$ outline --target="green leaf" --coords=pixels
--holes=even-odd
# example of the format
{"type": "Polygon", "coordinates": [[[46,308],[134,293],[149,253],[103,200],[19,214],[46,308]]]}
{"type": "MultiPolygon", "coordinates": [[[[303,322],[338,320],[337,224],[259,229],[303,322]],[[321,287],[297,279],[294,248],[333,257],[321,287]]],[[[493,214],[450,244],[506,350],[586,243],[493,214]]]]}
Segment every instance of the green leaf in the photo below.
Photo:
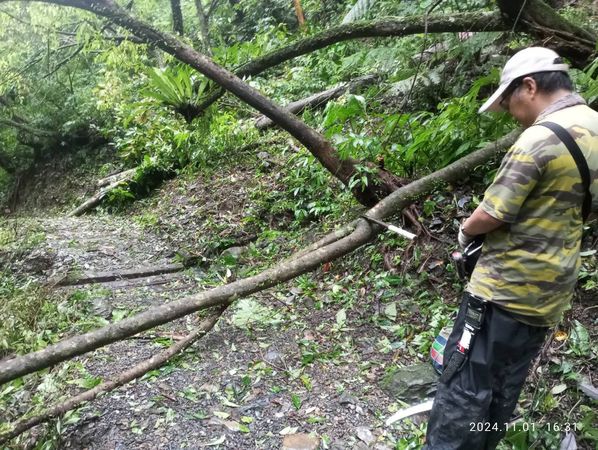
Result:
{"type": "Polygon", "coordinates": [[[300,379],[303,384],[308,391],[311,391],[312,387],[312,382],[310,378],[307,374],[304,374],[300,376],[300,379]]]}
{"type": "Polygon", "coordinates": [[[100,377],[87,376],[87,377],[77,379],[66,382],[69,384],[74,384],[78,386],[79,387],[86,389],[91,389],[96,386],[100,384],[102,382],[102,378],[100,377]]]}
{"type": "Polygon", "coordinates": [[[528,431],[524,431],[520,425],[521,424],[515,424],[514,428],[509,429],[504,439],[512,445],[512,450],[528,450],[527,438],[528,440],[528,431]]]}
{"type": "Polygon", "coordinates": [[[570,333],[569,344],[572,352],[579,356],[590,356],[591,349],[589,335],[586,329],[578,320],[574,320],[573,324],[573,328],[570,333]]]}
{"type": "Polygon", "coordinates": [[[295,409],[298,410],[301,408],[302,403],[301,399],[298,395],[294,394],[291,394],[291,401],[295,409]]]}
{"type": "Polygon", "coordinates": [[[390,319],[394,321],[396,319],[397,315],[397,309],[396,302],[392,302],[385,307],[384,314],[390,319]]]}
{"type": "Polygon", "coordinates": [[[336,315],[336,322],[339,327],[343,327],[346,322],[346,310],[343,308],[338,311],[336,315]]]}
{"type": "Polygon", "coordinates": [[[231,416],[230,415],[230,414],[225,412],[219,411],[214,411],[213,414],[217,417],[221,419],[226,419],[231,416]]]}

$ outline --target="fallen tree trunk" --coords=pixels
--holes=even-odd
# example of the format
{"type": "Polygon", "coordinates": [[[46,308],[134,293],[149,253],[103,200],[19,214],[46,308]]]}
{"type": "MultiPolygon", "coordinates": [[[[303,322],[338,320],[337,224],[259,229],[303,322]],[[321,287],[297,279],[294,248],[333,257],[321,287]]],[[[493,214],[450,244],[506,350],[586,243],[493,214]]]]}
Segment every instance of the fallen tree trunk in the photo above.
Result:
{"type": "Polygon", "coordinates": [[[197,328],[187,335],[184,339],[180,340],[164,351],[159,353],[127,370],[121,374],[86,391],[73,397],[39,415],[15,423],[11,431],[0,435],[0,444],[9,440],[36,426],[61,415],[85,402],[92,401],[103,393],[109,392],[161,366],[178,353],[184,350],[212,329],[226,308],[221,308],[218,312],[205,318],[197,328]]]}
{"type": "MultiPolygon", "coordinates": [[[[298,115],[306,109],[325,105],[328,102],[341,96],[347,92],[352,93],[357,91],[357,90],[375,83],[379,78],[374,75],[368,75],[315,94],[297,101],[289,103],[284,109],[296,115],[298,115]]],[[[261,130],[268,128],[274,124],[271,119],[261,115],[256,121],[256,127],[261,130]]]]}
{"type": "Polygon", "coordinates": [[[127,182],[127,180],[117,180],[111,184],[101,189],[94,195],[87,200],[79,206],[67,214],[67,217],[72,217],[81,215],[87,211],[93,208],[101,202],[105,196],[113,190],[127,182]]]}
{"type": "Polygon", "coordinates": [[[132,179],[136,172],[138,168],[133,168],[109,176],[102,179],[98,180],[97,185],[100,188],[108,185],[117,181],[128,180],[132,179]]]}
{"type": "Polygon", "coordinates": [[[139,278],[148,277],[156,275],[166,274],[179,272],[185,269],[184,264],[170,264],[165,266],[147,267],[121,271],[115,271],[92,273],[87,273],[83,276],[76,279],[72,279],[66,278],[57,284],[61,286],[79,285],[108,282],[118,280],[139,278]]]}
{"type": "MultiPolygon", "coordinates": [[[[299,257],[288,260],[254,276],[223,285],[187,298],[151,308],[144,312],[91,332],[69,338],[42,350],[8,360],[0,363],[0,385],[23,375],[37,371],[119,340],[203,309],[219,305],[225,306],[239,299],[289,280],[316,268],[321,264],[338,258],[351,252],[367,242],[377,234],[379,228],[373,229],[367,221],[360,219],[351,233],[299,257]]],[[[516,130],[492,144],[455,162],[440,170],[398,189],[367,212],[369,216],[380,219],[402,210],[418,198],[428,193],[441,183],[459,180],[513,143],[520,131],[516,130]]]]}
{"type": "MultiPolygon", "coordinates": [[[[432,15],[427,18],[427,29],[425,16],[416,16],[392,18],[387,18],[372,22],[350,23],[338,26],[304,39],[255,59],[243,65],[235,71],[236,76],[243,77],[254,76],[280,64],[300,56],[346,40],[379,37],[402,37],[426,32],[431,33],[475,31],[506,31],[510,29],[498,13],[477,12],[471,13],[456,14],[448,17],[444,15],[432,15]]],[[[224,95],[225,91],[220,89],[211,93],[197,108],[197,113],[201,114],[208,107],[224,95]]]]}
{"type": "Polygon", "coordinates": [[[581,69],[585,68],[592,60],[595,54],[597,38],[593,33],[568,21],[560,15],[552,8],[541,0],[498,0],[497,4],[508,22],[518,30],[525,32],[542,41],[542,45],[554,49],[562,56],[568,58],[574,67],[581,69]]]}
{"type": "Polygon", "coordinates": [[[18,121],[10,119],[0,119],[0,125],[3,125],[11,127],[40,138],[58,138],[59,134],[53,131],[36,128],[32,126],[25,122],[18,121]]]}

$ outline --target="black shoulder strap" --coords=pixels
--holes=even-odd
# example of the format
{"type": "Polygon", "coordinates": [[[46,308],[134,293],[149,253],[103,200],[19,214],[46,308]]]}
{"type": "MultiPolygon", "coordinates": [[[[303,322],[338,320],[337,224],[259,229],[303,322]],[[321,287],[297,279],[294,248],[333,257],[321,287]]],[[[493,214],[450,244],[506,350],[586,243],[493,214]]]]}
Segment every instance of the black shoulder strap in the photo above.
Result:
{"type": "Polygon", "coordinates": [[[584,223],[591,212],[592,199],[590,191],[590,172],[585,158],[578,145],[568,131],[561,126],[553,122],[542,122],[537,124],[550,129],[566,146],[574,160],[577,166],[582,179],[582,184],[584,191],[584,199],[582,209],[582,216],[584,223]]]}

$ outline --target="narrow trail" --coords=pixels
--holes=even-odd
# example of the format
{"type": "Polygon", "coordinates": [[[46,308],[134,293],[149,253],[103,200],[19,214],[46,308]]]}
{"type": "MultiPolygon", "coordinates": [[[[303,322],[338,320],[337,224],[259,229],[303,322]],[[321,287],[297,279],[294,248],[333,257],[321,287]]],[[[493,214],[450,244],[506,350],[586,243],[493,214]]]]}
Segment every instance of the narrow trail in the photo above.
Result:
{"type": "MultiPolygon", "coordinates": [[[[170,449],[187,448],[278,449],[296,438],[296,448],[316,448],[324,442],[331,449],[389,449],[382,423],[391,399],[372,381],[383,375],[385,360],[376,365],[370,361],[378,336],[368,329],[366,317],[372,312],[363,311],[363,321],[349,329],[335,329],[334,312],[314,309],[312,300],[302,295],[301,288],[284,288],[277,291],[265,291],[227,311],[214,330],[165,366],[86,405],[79,411],[80,421],[65,428],[61,448],[86,449],[170,449]],[[247,321],[257,315],[260,321],[247,321]]],[[[173,263],[173,250],[161,239],[131,220],[116,217],[88,216],[80,218],[42,218],[39,223],[45,234],[44,251],[55,255],[49,278],[56,280],[100,272],[122,272],[145,267],[161,267],[173,263]]],[[[204,271],[192,268],[168,274],[90,284],[55,287],[85,298],[91,314],[109,321],[204,289],[204,271]]],[[[112,344],[76,359],[90,376],[104,378],[122,371],[158,352],[174,338],[185,335],[198,321],[198,317],[190,316],[126,340],[112,344]]]]}

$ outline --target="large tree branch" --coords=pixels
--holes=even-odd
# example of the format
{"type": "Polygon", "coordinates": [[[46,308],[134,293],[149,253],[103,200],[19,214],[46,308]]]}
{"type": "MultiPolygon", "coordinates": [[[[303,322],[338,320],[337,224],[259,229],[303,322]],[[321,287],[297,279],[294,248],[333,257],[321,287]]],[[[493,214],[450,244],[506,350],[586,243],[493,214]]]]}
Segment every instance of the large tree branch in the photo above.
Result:
{"type": "Polygon", "coordinates": [[[9,440],[38,425],[61,415],[85,402],[92,401],[103,393],[109,392],[159,367],[175,355],[187,348],[204,335],[214,327],[225,308],[221,308],[219,311],[209,316],[194,330],[182,339],[163,351],[138,364],[122,373],[88,390],[70,398],[56,406],[52,407],[41,414],[15,423],[11,431],[0,435],[0,444],[9,440]]]}
{"type": "MultiPolygon", "coordinates": [[[[372,22],[350,23],[338,26],[299,41],[255,59],[239,67],[234,73],[240,77],[254,76],[268,69],[295,58],[343,41],[355,39],[378,37],[402,37],[426,32],[426,16],[413,16],[408,17],[387,18],[372,22]]],[[[509,29],[508,25],[501,17],[499,13],[478,12],[457,14],[448,17],[444,15],[433,15],[428,17],[427,32],[432,33],[471,31],[505,31],[509,29]]],[[[198,107],[199,114],[225,94],[223,90],[217,90],[209,95],[198,107]]]]}
{"type": "MultiPolygon", "coordinates": [[[[352,93],[372,84],[379,80],[379,77],[375,75],[367,75],[331,88],[324,91],[313,94],[307,97],[290,103],[285,106],[285,109],[297,115],[309,108],[324,107],[328,102],[341,96],[347,92],[352,93]]],[[[256,121],[256,127],[261,130],[266,129],[274,124],[268,117],[261,116],[256,121]]]]}
{"type": "Polygon", "coordinates": [[[497,0],[497,4],[508,22],[517,29],[525,32],[542,41],[544,45],[555,50],[562,56],[566,57],[571,61],[573,66],[582,69],[590,63],[595,53],[597,38],[593,33],[566,20],[547,4],[540,0],[497,0]]]}
{"type": "MultiPolygon", "coordinates": [[[[374,22],[368,22],[350,23],[338,26],[297,42],[258,58],[240,67],[235,73],[242,77],[255,75],[286,61],[342,41],[364,38],[379,37],[400,37],[423,33],[426,28],[426,16],[410,16],[408,17],[387,18],[374,22]]],[[[509,29],[498,13],[478,12],[457,14],[451,16],[441,15],[433,15],[428,18],[427,33],[436,33],[470,31],[504,31],[509,29]]]]}
{"type": "Polygon", "coordinates": [[[59,136],[59,134],[55,132],[47,130],[41,129],[36,128],[24,122],[8,119],[4,119],[0,118],[0,125],[3,125],[15,128],[22,131],[35,136],[42,137],[55,138],[59,136]]]}
{"type": "MultiPolygon", "coordinates": [[[[0,384],[14,379],[20,376],[40,370],[143,331],[209,307],[228,305],[237,299],[271,287],[319,267],[322,263],[336,259],[351,252],[367,242],[375,236],[377,231],[364,220],[360,220],[350,234],[343,233],[338,240],[329,239],[329,243],[308,253],[281,263],[257,275],[215,288],[190,297],[152,308],[144,312],[97,330],[67,339],[41,350],[0,363],[0,384]]],[[[485,163],[514,142],[520,131],[516,130],[498,141],[442,169],[397,190],[381,201],[373,208],[367,212],[369,216],[380,219],[402,210],[418,198],[428,193],[441,183],[458,181],[476,167],[485,163]]]]}

